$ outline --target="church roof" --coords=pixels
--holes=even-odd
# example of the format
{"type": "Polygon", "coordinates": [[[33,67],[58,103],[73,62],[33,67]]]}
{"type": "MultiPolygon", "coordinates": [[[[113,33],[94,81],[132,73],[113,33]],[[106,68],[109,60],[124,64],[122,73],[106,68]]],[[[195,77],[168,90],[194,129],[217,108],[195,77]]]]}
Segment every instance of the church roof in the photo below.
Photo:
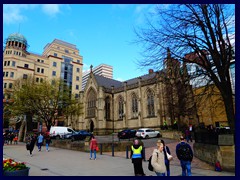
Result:
{"type": "Polygon", "coordinates": [[[156,72],[152,72],[154,73],[148,74],[134,78],[123,82],[108,78],[94,74],[94,75],[99,86],[102,86],[106,88],[112,88],[110,87],[114,86],[114,88],[119,88],[124,86],[124,82],[127,82],[127,85],[129,85],[138,83],[139,78],[144,81],[145,80],[152,79],[156,76],[156,72]]]}

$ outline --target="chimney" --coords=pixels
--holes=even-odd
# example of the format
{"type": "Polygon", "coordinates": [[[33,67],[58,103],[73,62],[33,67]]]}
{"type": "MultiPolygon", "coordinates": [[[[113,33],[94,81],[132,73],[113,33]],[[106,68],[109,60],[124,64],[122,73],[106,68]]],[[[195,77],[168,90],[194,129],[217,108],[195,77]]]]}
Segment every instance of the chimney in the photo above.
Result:
{"type": "Polygon", "coordinates": [[[152,74],[154,72],[153,69],[149,69],[149,74],[152,74]]]}

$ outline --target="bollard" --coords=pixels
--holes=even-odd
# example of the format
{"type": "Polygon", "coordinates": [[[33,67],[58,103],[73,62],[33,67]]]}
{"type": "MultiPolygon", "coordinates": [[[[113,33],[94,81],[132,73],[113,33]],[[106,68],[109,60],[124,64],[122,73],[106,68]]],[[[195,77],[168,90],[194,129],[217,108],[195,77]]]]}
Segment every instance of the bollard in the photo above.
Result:
{"type": "Polygon", "coordinates": [[[114,156],[114,144],[112,142],[112,156],[114,156]]]}
{"type": "Polygon", "coordinates": [[[143,147],[143,156],[145,162],[146,160],[145,151],[145,147],[143,147]]]}
{"type": "Polygon", "coordinates": [[[100,155],[102,155],[102,144],[100,144],[100,155]]]}
{"type": "Polygon", "coordinates": [[[126,159],[129,159],[128,146],[126,146],[126,159]]]}

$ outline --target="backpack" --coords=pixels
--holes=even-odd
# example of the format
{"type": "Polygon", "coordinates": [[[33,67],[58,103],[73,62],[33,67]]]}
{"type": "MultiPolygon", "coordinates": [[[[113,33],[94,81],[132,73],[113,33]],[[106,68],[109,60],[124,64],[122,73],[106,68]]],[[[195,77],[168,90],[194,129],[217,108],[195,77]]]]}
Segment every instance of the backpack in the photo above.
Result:
{"type": "Polygon", "coordinates": [[[190,150],[189,146],[185,143],[186,144],[180,144],[178,151],[178,158],[181,160],[187,161],[191,161],[193,157],[190,151],[190,150]]]}
{"type": "MultiPolygon", "coordinates": [[[[148,169],[151,171],[153,171],[153,167],[151,163],[152,157],[152,155],[151,155],[148,161],[148,169]]],[[[158,157],[158,153],[156,152],[157,153],[157,157],[158,157]]]]}

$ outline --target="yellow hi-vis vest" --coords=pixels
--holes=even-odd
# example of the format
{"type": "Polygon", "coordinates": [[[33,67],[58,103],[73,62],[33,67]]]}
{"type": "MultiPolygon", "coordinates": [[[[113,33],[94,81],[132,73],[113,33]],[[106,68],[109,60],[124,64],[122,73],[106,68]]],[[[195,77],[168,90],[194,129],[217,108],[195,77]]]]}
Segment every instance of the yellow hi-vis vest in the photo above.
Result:
{"type": "Polygon", "coordinates": [[[133,152],[132,158],[142,158],[141,152],[142,150],[142,146],[138,146],[140,147],[137,149],[135,149],[132,145],[131,148],[133,152]]]}

